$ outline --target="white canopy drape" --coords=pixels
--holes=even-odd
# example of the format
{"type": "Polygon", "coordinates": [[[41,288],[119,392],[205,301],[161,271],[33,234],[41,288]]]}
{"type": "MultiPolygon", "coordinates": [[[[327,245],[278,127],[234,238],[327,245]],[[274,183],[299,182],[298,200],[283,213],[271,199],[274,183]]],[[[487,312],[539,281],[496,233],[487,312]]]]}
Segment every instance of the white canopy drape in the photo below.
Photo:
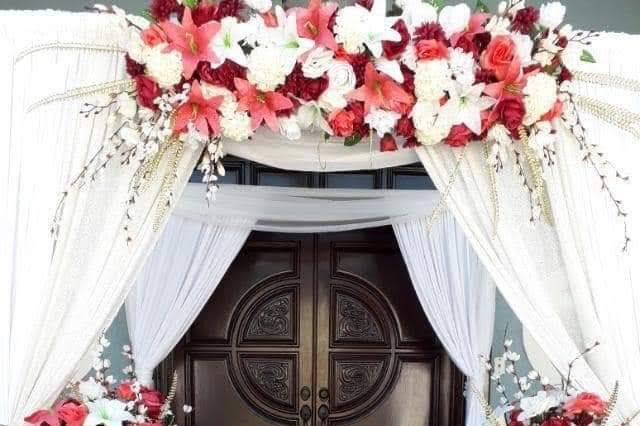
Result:
{"type": "MultiPolygon", "coordinates": [[[[431,234],[427,236],[426,217],[436,205],[439,196],[436,191],[400,191],[287,188],[223,185],[212,208],[207,208],[201,184],[190,184],[185,191],[165,232],[136,282],[136,288],[126,302],[129,329],[136,362],[136,373],[146,383],[150,382],[152,369],[168,354],[196,317],[213,292],[252,228],[257,230],[275,232],[334,232],[393,224],[414,286],[431,325],[460,369],[481,387],[483,380],[480,355],[488,356],[493,333],[495,294],[486,272],[448,212],[435,224],[431,234]]],[[[483,425],[483,415],[470,393],[467,426],[483,425]]]]}
{"type": "MultiPolygon", "coordinates": [[[[135,239],[128,246],[122,228],[129,186],[134,170],[115,161],[95,182],[82,189],[69,191],[54,253],[50,228],[60,194],[107,137],[105,115],[86,118],[79,113],[83,100],[57,101],[28,112],[29,106],[47,97],[80,87],[120,79],[124,73],[124,58],[117,49],[121,31],[114,16],[44,11],[40,12],[0,12],[0,78],[7,90],[0,116],[0,168],[2,175],[0,179],[0,304],[0,425],[22,426],[25,415],[52,402],[74,374],[79,362],[121,305],[141,264],[159,234],[153,231],[160,182],[153,182],[136,204],[136,218],[130,227],[135,239]]],[[[196,153],[188,150],[179,166],[178,195],[194,165],[196,153]]],[[[160,164],[161,175],[168,165],[160,164]]]]}

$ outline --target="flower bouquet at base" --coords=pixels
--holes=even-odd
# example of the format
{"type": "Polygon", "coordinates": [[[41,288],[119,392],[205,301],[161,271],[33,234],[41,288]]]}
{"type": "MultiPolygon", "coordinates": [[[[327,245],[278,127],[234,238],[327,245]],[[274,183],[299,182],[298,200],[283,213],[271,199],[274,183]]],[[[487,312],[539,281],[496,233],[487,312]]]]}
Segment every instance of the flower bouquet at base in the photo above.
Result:
{"type": "MultiPolygon", "coordinates": [[[[106,338],[102,337],[94,350],[96,357],[93,364],[93,375],[79,382],[68,385],[56,404],[50,409],[40,409],[25,418],[26,424],[40,426],[118,426],[129,425],[152,426],[175,426],[175,416],[170,407],[174,397],[177,383],[177,376],[175,373],[171,388],[167,396],[158,391],[142,385],[135,376],[131,348],[127,345],[123,346],[123,355],[130,363],[122,370],[126,377],[119,382],[110,373],[111,361],[104,357],[104,349],[111,344],[106,338]]],[[[183,406],[185,413],[191,413],[191,406],[183,406]]]]}
{"type": "Polygon", "coordinates": [[[568,375],[561,385],[552,385],[547,378],[542,376],[535,369],[523,375],[520,374],[518,362],[521,358],[519,354],[511,350],[512,339],[505,339],[503,354],[495,358],[493,362],[486,361],[486,367],[501,403],[496,409],[492,408],[479,390],[473,386],[471,390],[481,402],[486,416],[486,425],[495,426],[594,426],[600,425],[619,426],[629,426],[633,418],[627,419],[621,423],[612,418],[619,394],[619,387],[617,382],[607,401],[595,393],[578,390],[573,384],[571,374],[574,363],[599,345],[597,342],[583,352],[570,363],[568,375]],[[515,385],[515,392],[510,393],[508,383],[515,385]]]}

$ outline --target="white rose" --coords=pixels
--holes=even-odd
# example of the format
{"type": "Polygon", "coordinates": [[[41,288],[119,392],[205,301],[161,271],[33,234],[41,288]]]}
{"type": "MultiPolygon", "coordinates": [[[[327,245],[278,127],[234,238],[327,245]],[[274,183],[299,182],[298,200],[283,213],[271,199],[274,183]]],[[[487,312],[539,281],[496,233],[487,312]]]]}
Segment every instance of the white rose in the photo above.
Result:
{"type": "Polygon", "coordinates": [[[301,138],[301,130],[295,116],[288,117],[284,117],[280,118],[279,123],[279,128],[281,135],[285,136],[289,140],[297,140],[301,138]]]}
{"type": "Polygon", "coordinates": [[[146,71],[158,84],[162,88],[169,88],[179,83],[182,79],[183,65],[181,53],[175,50],[167,53],[162,52],[167,45],[160,44],[152,48],[147,58],[146,65],[146,71]]]}
{"type": "Polygon", "coordinates": [[[556,29],[563,21],[565,16],[566,11],[566,7],[559,2],[555,1],[556,2],[547,3],[541,6],[540,13],[539,24],[543,26],[552,30],[556,29]]]}
{"type": "Polygon", "coordinates": [[[397,121],[401,115],[393,111],[388,111],[380,109],[374,109],[367,114],[364,118],[365,123],[369,124],[370,127],[375,130],[381,139],[386,133],[390,133],[393,129],[397,121]]]}
{"type": "Polygon", "coordinates": [[[280,85],[284,83],[287,75],[287,62],[282,54],[281,50],[275,46],[259,46],[250,53],[248,60],[248,69],[247,78],[251,83],[256,85],[259,90],[264,91],[273,91],[280,85]]]}
{"type": "Polygon", "coordinates": [[[95,381],[94,377],[90,377],[90,378],[84,381],[80,382],[78,389],[81,394],[88,400],[96,400],[101,398],[106,395],[107,391],[103,385],[95,381]]]}
{"type": "Polygon", "coordinates": [[[333,111],[347,107],[347,101],[344,92],[336,89],[329,88],[320,95],[318,101],[318,105],[324,110],[329,111],[333,111]]]}
{"type": "Polygon", "coordinates": [[[342,93],[347,93],[354,89],[356,85],[357,79],[352,67],[348,62],[340,60],[334,60],[329,67],[327,71],[327,75],[329,79],[329,88],[342,93]]]}
{"type": "Polygon", "coordinates": [[[318,47],[310,52],[302,66],[303,75],[307,78],[319,78],[327,71],[333,62],[333,52],[322,47],[318,47]]]}
{"type": "Polygon", "coordinates": [[[468,25],[471,15],[471,11],[468,5],[464,4],[459,4],[455,6],[446,6],[440,11],[439,22],[443,29],[447,38],[451,37],[455,33],[463,31],[468,25]]]}
{"type": "Polygon", "coordinates": [[[270,10],[272,6],[272,1],[270,0],[244,0],[244,2],[248,7],[257,11],[260,13],[264,13],[270,10]]]}

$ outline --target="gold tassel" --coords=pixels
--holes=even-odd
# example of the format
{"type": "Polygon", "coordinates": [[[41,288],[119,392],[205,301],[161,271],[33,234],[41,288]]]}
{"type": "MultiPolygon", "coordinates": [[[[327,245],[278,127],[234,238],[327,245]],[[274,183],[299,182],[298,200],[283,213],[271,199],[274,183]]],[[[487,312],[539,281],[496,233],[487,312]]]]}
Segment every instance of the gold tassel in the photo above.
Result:
{"type": "Polygon", "coordinates": [[[612,87],[636,92],[640,92],[640,81],[619,76],[601,73],[591,73],[580,71],[572,72],[574,79],[583,82],[603,86],[612,87]]]}
{"type": "Polygon", "coordinates": [[[114,45],[102,45],[78,43],[69,43],[55,42],[46,44],[36,45],[22,51],[15,57],[14,64],[20,61],[27,56],[40,51],[49,50],[72,50],[89,51],[113,53],[126,53],[126,50],[114,45]]]}
{"type": "Polygon", "coordinates": [[[554,224],[553,217],[551,210],[550,203],[543,176],[542,164],[529,144],[529,138],[526,129],[521,125],[518,129],[520,140],[524,146],[524,153],[531,172],[534,189],[539,201],[542,215],[550,226],[554,224]]]}
{"type": "Polygon", "coordinates": [[[67,91],[63,93],[55,94],[42,99],[27,108],[26,112],[30,112],[37,108],[51,103],[76,99],[98,94],[108,94],[117,93],[125,91],[130,91],[135,89],[135,82],[131,79],[124,79],[111,82],[103,83],[81,87],[67,91]]]}
{"type": "Polygon", "coordinates": [[[618,396],[619,390],[619,383],[620,382],[616,381],[612,392],[610,396],[608,401],[607,408],[601,422],[602,425],[607,426],[609,420],[614,410],[617,403],[618,396]]]}
{"type": "Polygon", "coordinates": [[[172,203],[173,188],[177,179],[178,167],[184,151],[184,144],[176,138],[172,138],[167,142],[176,147],[171,160],[171,164],[163,179],[160,191],[156,215],[153,227],[154,232],[159,231],[161,225],[169,210],[172,203]]]}
{"type": "Polygon", "coordinates": [[[640,140],[640,114],[638,114],[617,106],[605,103],[595,99],[578,95],[574,97],[576,106],[603,120],[604,121],[630,133],[640,140]]]}
{"type": "Polygon", "coordinates": [[[499,218],[499,203],[497,187],[497,183],[496,172],[492,166],[488,163],[489,157],[489,150],[488,143],[484,140],[483,145],[485,157],[485,161],[487,168],[489,177],[490,187],[490,200],[492,205],[493,213],[493,232],[494,236],[497,235],[497,231],[499,218]]]}
{"type": "Polygon", "coordinates": [[[173,373],[171,385],[167,395],[164,403],[161,408],[161,419],[170,409],[173,401],[176,395],[178,382],[178,374],[176,370],[173,373]]]}
{"type": "Polygon", "coordinates": [[[483,409],[484,414],[486,419],[490,426],[501,426],[500,421],[496,417],[492,408],[482,393],[477,388],[474,383],[468,381],[468,386],[479,401],[483,409]]]}

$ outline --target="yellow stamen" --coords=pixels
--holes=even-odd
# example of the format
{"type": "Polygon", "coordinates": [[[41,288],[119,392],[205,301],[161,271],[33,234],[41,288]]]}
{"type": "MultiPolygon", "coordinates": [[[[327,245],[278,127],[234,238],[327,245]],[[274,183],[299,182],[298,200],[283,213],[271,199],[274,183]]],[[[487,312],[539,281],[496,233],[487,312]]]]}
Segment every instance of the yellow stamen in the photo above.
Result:
{"type": "Polygon", "coordinates": [[[520,88],[514,84],[509,84],[505,86],[505,91],[509,92],[510,93],[517,94],[521,92],[520,88]]]}
{"type": "Polygon", "coordinates": [[[266,101],[266,95],[262,92],[258,92],[256,96],[256,100],[261,103],[265,103],[266,101]]]}
{"type": "Polygon", "coordinates": [[[191,105],[192,109],[192,118],[194,121],[197,117],[199,112],[199,105],[194,103],[191,105]]]}
{"type": "Polygon", "coordinates": [[[305,25],[306,28],[314,37],[318,35],[319,32],[317,27],[312,23],[309,21],[307,21],[305,25]]]}
{"type": "Polygon", "coordinates": [[[194,36],[190,33],[187,33],[186,36],[187,42],[191,51],[193,55],[197,54],[199,49],[194,36]]]}

